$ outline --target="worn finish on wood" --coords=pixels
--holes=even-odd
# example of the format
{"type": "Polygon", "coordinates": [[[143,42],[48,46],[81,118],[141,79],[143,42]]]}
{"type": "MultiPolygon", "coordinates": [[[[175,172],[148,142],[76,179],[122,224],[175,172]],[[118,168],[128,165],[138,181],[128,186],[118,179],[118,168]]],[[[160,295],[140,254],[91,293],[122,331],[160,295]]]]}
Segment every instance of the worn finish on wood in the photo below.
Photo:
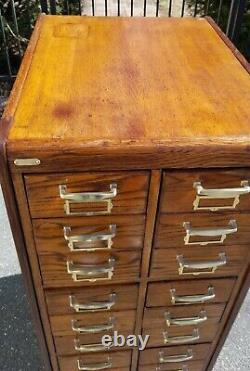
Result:
{"type": "MultiPolygon", "coordinates": [[[[194,350],[194,358],[187,362],[190,370],[201,371],[210,370],[249,285],[246,274],[249,264],[249,247],[248,218],[250,210],[250,194],[241,195],[235,210],[207,211],[192,210],[196,194],[193,183],[199,180],[205,188],[223,188],[242,187],[241,181],[248,181],[250,137],[249,126],[249,113],[250,83],[247,65],[209,19],[146,19],[67,17],[43,17],[38,23],[30,46],[4,117],[0,133],[5,175],[10,171],[12,178],[7,181],[7,205],[22,228],[26,246],[22,246],[34,283],[39,310],[39,325],[44,330],[54,371],[58,369],[57,360],[62,371],[78,370],[77,359],[93,367],[93,361],[108,362],[107,356],[115,357],[110,369],[124,371],[150,370],[159,367],[158,348],[148,350],[140,356],[137,348],[130,352],[119,350],[84,354],[75,348],[75,339],[82,345],[100,343],[102,334],[113,332],[108,328],[102,333],[80,334],[72,324],[79,326],[101,325],[116,317],[114,327],[125,335],[151,332],[151,346],[162,346],[164,351],[184,351],[184,347],[164,345],[162,333],[165,329],[172,335],[190,335],[195,325],[169,326],[164,316],[167,309],[175,318],[196,317],[202,309],[207,311],[208,319],[199,325],[200,337],[197,341],[211,344],[189,344],[194,350]],[[66,215],[64,202],[59,196],[59,185],[67,185],[67,192],[107,192],[115,182],[118,190],[109,216],[66,215]],[[182,222],[190,222],[193,228],[225,228],[230,220],[236,220],[238,232],[228,235],[223,244],[184,246],[185,231],[182,222]],[[118,225],[109,251],[71,251],[63,233],[63,227],[71,227],[70,235],[85,237],[94,235],[107,233],[111,225],[118,225]],[[113,277],[109,281],[75,282],[67,271],[67,261],[80,264],[75,270],[103,267],[112,256],[116,259],[113,277]],[[211,275],[180,276],[176,257],[181,254],[188,263],[216,261],[221,251],[227,255],[227,265],[219,268],[211,275]],[[173,303],[173,295],[195,297],[207,297],[206,302],[186,305],[173,303]],[[19,166],[15,159],[39,158],[37,166],[19,166]],[[17,199],[19,211],[12,209],[17,199]],[[97,310],[90,309],[97,304],[97,310]]],[[[71,211],[103,211],[104,203],[70,204],[71,211]]],[[[221,206],[232,200],[202,200],[202,205],[221,206]]],[[[160,367],[165,370],[180,369],[184,364],[177,362],[160,367]]],[[[99,241],[96,247],[107,244],[99,241]]]]}
{"type": "Polygon", "coordinates": [[[14,119],[14,125],[10,134],[10,140],[38,140],[48,142],[70,140],[92,143],[105,140],[113,142],[132,141],[143,144],[154,140],[174,138],[200,138],[237,137],[249,134],[248,117],[250,112],[245,102],[250,100],[250,83],[248,75],[206,20],[192,19],[173,19],[111,18],[51,17],[44,17],[42,29],[34,58],[14,119]],[[166,116],[166,106],[169,112],[166,116]]]}
{"type": "Polygon", "coordinates": [[[28,299],[31,309],[31,313],[38,339],[38,344],[41,350],[43,367],[48,371],[52,370],[52,365],[57,371],[55,358],[52,357],[52,364],[51,363],[45,332],[46,330],[41,320],[40,311],[37,295],[37,291],[33,281],[32,270],[31,266],[25,246],[25,241],[21,224],[11,176],[8,166],[8,161],[6,147],[8,134],[12,123],[12,119],[21,90],[27,76],[35,49],[40,31],[42,16],[40,16],[37,22],[35,31],[34,31],[23,58],[23,62],[11,93],[8,104],[0,121],[0,182],[8,216],[21,268],[22,269],[24,285],[28,295],[28,299]]]}
{"type": "Polygon", "coordinates": [[[249,100],[250,82],[246,71],[206,20],[190,19],[151,19],[81,18],[45,17],[36,53],[14,119],[8,145],[10,162],[21,153],[27,157],[41,157],[41,166],[31,170],[39,172],[38,168],[48,171],[68,167],[68,171],[82,168],[100,169],[190,166],[237,166],[248,163],[249,142],[248,107],[245,102],[249,100]],[[58,59],[63,55],[64,63],[58,63],[58,59]],[[110,32],[114,27],[117,32],[110,32]]]}

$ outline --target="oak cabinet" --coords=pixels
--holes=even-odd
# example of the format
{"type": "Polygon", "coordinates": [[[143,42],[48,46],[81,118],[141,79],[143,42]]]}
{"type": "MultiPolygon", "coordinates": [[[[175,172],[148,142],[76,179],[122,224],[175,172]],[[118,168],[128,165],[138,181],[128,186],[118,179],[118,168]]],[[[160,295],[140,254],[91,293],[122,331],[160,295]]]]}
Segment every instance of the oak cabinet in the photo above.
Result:
{"type": "Polygon", "coordinates": [[[0,127],[1,181],[9,217],[32,307],[46,370],[60,371],[95,370],[184,370],[206,371],[211,370],[249,286],[250,220],[250,170],[249,147],[250,87],[249,66],[210,19],[160,19],[40,16],[26,53],[0,127]],[[150,335],[145,349],[103,345],[102,335],[113,335],[115,330],[124,335],[150,335]],[[73,32],[64,33],[65,27],[73,32]]]}

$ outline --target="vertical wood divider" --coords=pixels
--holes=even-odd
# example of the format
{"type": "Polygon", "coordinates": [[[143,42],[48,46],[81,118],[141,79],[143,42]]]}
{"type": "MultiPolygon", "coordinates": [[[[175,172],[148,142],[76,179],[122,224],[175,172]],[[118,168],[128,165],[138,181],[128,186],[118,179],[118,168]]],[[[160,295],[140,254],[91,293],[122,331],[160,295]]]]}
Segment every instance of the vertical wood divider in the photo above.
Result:
{"type": "MultiPolygon", "coordinates": [[[[149,190],[146,222],[143,252],[141,266],[141,278],[139,290],[137,312],[135,332],[133,333],[136,335],[141,334],[142,323],[147,290],[147,279],[149,271],[151,254],[154,232],[155,225],[157,213],[158,203],[161,181],[161,170],[153,170],[151,173],[150,185],[149,190]]],[[[132,358],[131,371],[137,371],[139,352],[137,348],[133,350],[132,358]]]]}

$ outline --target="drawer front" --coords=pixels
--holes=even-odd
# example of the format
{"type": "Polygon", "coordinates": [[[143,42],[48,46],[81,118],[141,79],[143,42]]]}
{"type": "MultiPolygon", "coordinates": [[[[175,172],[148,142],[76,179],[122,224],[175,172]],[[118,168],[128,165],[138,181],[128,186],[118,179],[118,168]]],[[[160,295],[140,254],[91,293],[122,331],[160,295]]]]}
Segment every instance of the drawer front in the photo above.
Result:
{"type": "Polygon", "coordinates": [[[138,371],[203,371],[204,369],[204,361],[192,361],[188,363],[180,363],[182,364],[176,363],[160,365],[156,364],[139,366],[138,371]]]}
{"type": "Polygon", "coordinates": [[[66,218],[56,219],[39,219],[33,221],[34,232],[37,249],[39,254],[64,253],[82,251],[86,251],[90,252],[95,251],[106,251],[112,249],[142,249],[144,237],[145,220],[145,216],[120,216],[84,217],[71,218],[70,220],[66,218]]]}
{"type": "Polygon", "coordinates": [[[141,214],[145,213],[148,192],[149,176],[148,172],[114,172],[112,173],[97,173],[65,174],[29,175],[25,176],[25,181],[30,210],[32,218],[37,218],[60,217],[76,215],[117,214],[141,214]]]}
{"type": "Polygon", "coordinates": [[[148,288],[146,304],[147,307],[185,305],[189,304],[212,303],[226,303],[229,299],[236,280],[232,277],[227,279],[217,279],[195,280],[184,281],[162,282],[149,283],[148,288]]]}
{"type": "Polygon", "coordinates": [[[95,369],[102,370],[108,369],[114,371],[118,370],[125,371],[129,371],[130,367],[132,352],[130,351],[117,351],[115,352],[103,353],[99,353],[83,355],[68,357],[59,357],[59,363],[61,371],[79,371],[81,368],[87,371],[89,367],[89,371],[95,369]]]}
{"type": "Polygon", "coordinates": [[[176,214],[172,215],[164,214],[160,214],[156,230],[154,245],[155,248],[170,248],[184,246],[190,247],[191,246],[222,246],[248,244],[250,243],[250,233],[249,228],[250,214],[230,213],[230,215],[225,215],[221,213],[212,214],[196,214],[176,214]]]}
{"type": "Polygon", "coordinates": [[[69,288],[60,290],[46,290],[45,292],[48,311],[50,315],[59,315],[80,313],[97,312],[108,312],[108,313],[119,310],[136,309],[138,297],[138,285],[135,284],[131,285],[127,285],[121,286],[113,285],[94,287],[69,288]]]}
{"type": "Polygon", "coordinates": [[[96,284],[101,282],[106,283],[110,283],[118,281],[125,281],[138,279],[140,275],[141,251],[121,251],[109,253],[108,252],[88,253],[78,253],[50,255],[41,255],[39,258],[44,286],[49,287],[75,286],[85,284],[95,283],[96,284]]]}
{"type": "Polygon", "coordinates": [[[122,333],[124,331],[131,331],[131,334],[133,334],[135,324],[136,312],[134,309],[129,311],[122,311],[109,313],[105,312],[93,313],[87,313],[81,314],[81,313],[69,315],[53,316],[50,317],[50,321],[53,334],[56,336],[81,334],[87,336],[92,333],[101,334],[108,331],[117,331],[122,333]]]}
{"type": "Polygon", "coordinates": [[[239,210],[250,211],[250,189],[247,182],[250,177],[250,171],[246,169],[221,170],[181,171],[165,172],[163,178],[162,190],[160,204],[160,211],[164,213],[175,212],[193,212],[197,213],[203,211],[207,212],[218,211],[232,212],[232,210],[239,210]],[[228,198],[229,194],[229,190],[231,198],[228,198]],[[207,196],[210,198],[205,198],[207,196]]]}
{"type": "MultiPolygon", "coordinates": [[[[158,364],[164,366],[178,365],[185,363],[189,365],[191,362],[199,360],[199,361],[205,359],[208,353],[210,348],[210,344],[196,344],[198,345],[185,346],[187,345],[181,346],[174,346],[170,348],[163,347],[165,348],[146,349],[140,352],[139,363],[140,366],[144,366],[158,364]]],[[[172,369],[178,369],[178,366],[176,367],[172,367],[172,369]]]]}
{"type": "MultiPolygon", "coordinates": [[[[109,353],[109,351],[118,350],[122,348],[117,346],[117,347],[113,346],[109,347],[102,345],[102,336],[107,335],[113,336],[113,332],[106,332],[102,334],[90,334],[87,336],[83,335],[61,336],[55,336],[54,338],[57,354],[62,356],[66,355],[70,355],[90,353],[92,354],[106,351],[105,352],[109,353]]],[[[130,336],[132,331],[125,331],[121,334],[126,337],[130,336]]],[[[129,349],[126,345],[122,349],[129,349]]]]}
{"type": "Polygon", "coordinates": [[[249,246],[244,245],[226,247],[220,246],[206,247],[194,246],[179,248],[159,249],[153,250],[153,256],[151,265],[150,276],[154,278],[175,279],[182,279],[198,277],[205,277],[211,275],[215,277],[237,276],[240,272],[248,257],[250,250],[249,246]]]}
{"type": "Polygon", "coordinates": [[[144,313],[143,324],[143,328],[147,329],[162,328],[170,328],[178,326],[182,326],[187,325],[191,326],[197,324],[202,323],[206,324],[208,320],[220,321],[225,308],[225,304],[205,304],[201,305],[196,305],[172,307],[158,308],[145,308],[144,313]]]}
{"type": "Polygon", "coordinates": [[[193,326],[172,326],[168,327],[167,325],[160,327],[160,320],[158,328],[145,328],[143,331],[144,336],[149,334],[150,336],[147,347],[156,346],[170,346],[184,344],[192,344],[197,343],[212,342],[216,335],[219,328],[219,318],[209,318],[206,322],[193,326]]]}

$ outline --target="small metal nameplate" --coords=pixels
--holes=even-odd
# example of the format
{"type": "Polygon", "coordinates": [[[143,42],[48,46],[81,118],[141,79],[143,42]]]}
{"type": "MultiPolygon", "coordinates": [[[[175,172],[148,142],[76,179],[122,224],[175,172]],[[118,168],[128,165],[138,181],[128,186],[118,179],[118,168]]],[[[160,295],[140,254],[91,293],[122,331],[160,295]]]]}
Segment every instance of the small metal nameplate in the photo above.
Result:
{"type": "Polygon", "coordinates": [[[41,161],[39,159],[35,158],[30,158],[32,159],[28,158],[30,159],[16,159],[14,160],[14,164],[17,166],[36,166],[40,165],[41,161]]]}

